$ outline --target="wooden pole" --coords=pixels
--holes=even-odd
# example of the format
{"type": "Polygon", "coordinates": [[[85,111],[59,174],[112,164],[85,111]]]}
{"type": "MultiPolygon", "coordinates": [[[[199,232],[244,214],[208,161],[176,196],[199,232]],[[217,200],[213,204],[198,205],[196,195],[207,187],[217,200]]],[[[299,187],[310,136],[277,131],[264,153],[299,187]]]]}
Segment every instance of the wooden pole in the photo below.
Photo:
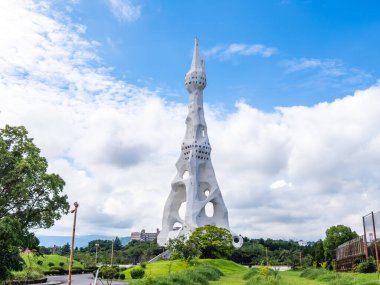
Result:
{"type": "Polygon", "coordinates": [[[112,244],[111,259],[111,268],[113,266],[113,262],[114,250],[114,244],[115,240],[112,240],[112,244]]]}
{"type": "Polygon", "coordinates": [[[76,201],[74,204],[75,209],[70,212],[73,213],[74,213],[74,217],[72,235],[71,247],[70,256],[69,268],[68,277],[68,285],[72,285],[71,284],[72,266],[73,262],[74,244],[75,236],[76,223],[77,209],[79,205],[76,201]]]}
{"type": "Polygon", "coordinates": [[[374,234],[373,232],[374,236],[374,244],[375,248],[376,262],[376,267],[378,272],[379,262],[379,260],[377,244],[376,229],[374,215],[373,211],[371,212],[372,216],[373,228],[374,234]]]}
{"type": "Polygon", "coordinates": [[[366,234],[365,218],[366,216],[361,217],[363,218],[363,226],[364,234],[363,238],[365,239],[363,239],[364,245],[364,250],[366,258],[367,260],[368,258],[368,246],[366,236],[367,232],[366,234]]]}
{"type": "Polygon", "coordinates": [[[96,254],[95,265],[97,265],[98,256],[98,252],[99,244],[95,244],[96,250],[96,254]]]}

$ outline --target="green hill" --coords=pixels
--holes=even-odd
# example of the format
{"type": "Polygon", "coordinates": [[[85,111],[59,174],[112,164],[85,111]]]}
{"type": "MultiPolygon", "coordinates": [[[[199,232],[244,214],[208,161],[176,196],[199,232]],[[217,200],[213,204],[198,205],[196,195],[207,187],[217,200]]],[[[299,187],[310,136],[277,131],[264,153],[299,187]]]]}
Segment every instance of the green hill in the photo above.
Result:
{"type": "MultiPolygon", "coordinates": [[[[39,256],[32,254],[22,254],[21,256],[25,262],[25,267],[30,267],[38,269],[43,271],[47,271],[53,266],[63,267],[63,269],[68,270],[69,262],[69,257],[57,255],[47,255],[39,256]],[[60,265],[63,264],[62,266],[60,265]]],[[[84,268],[83,267],[83,265],[79,262],[75,260],[74,259],[73,266],[74,267],[84,268]]]]}

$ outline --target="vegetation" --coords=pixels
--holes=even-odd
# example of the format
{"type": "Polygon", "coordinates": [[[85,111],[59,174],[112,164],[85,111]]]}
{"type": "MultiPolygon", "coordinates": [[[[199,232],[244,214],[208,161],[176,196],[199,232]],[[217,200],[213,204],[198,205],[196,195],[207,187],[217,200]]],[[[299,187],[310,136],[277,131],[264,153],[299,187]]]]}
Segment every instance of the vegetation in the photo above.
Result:
{"type": "Polygon", "coordinates": [[[181,259],[190,260],[195,257],[198,257],[202,259],[209,258],[213,259],[220,258],[229,258],[232,254],[234,250],[232,243],[232,236],[228,230],[209,225],[197,228],[193,231],[189,238],[181,236],[174,240],[170,240],[168,248],[172,251],[172,259],[181,259]]]}
{"type": "Polygon", "coordinates": [[[323,245],[325,253],[325,259],[326,261],[331,263],[333,259],[337,258],[336,257],[336,248],[340,245],[357,237],[358,237],[358,234],[354,231],[352,231],[349,227],[342,225],[336,225],[338,226],[333,226],[326,230],[326,237],[323,242],[323,245]]]}
{"type": "Polygon", "coordinates": [[[5,128],[0,130],[0,238],[0,280],[4,280],[10,277],[11,270],[21,270],[22,260],[19,256],[19,251],[27,248],[32,249],[37,249],[38,243],[38,239],[29,230],[33,228],[50,228],[60,217],[68,212],[69,206],[67,200],[67,196],[62,194],[63,188],[65,184],[61,177],[56,174],[48,174],[47,169],[48,165],[46,159],[40,155],[40,151],[33,142],[33,139],[28,137],[28,131],[23,127],[11,127],[7,125],[5,128]]]}
{"type": "Polygon", "coordinates": [[[134,279],[140,279],[144,277],[145,272],[143,268],[136,267],[138,268],[134,268],[130,270],[130,274],[133,280],[134,279]]]}
{"type": "Polygon", "coordinates": [[[376,262],[373,257],[369,257],[368,259],[361,262],[357,267],[357,272],[364,273],[372,273],[376,272],[376,262]]]}

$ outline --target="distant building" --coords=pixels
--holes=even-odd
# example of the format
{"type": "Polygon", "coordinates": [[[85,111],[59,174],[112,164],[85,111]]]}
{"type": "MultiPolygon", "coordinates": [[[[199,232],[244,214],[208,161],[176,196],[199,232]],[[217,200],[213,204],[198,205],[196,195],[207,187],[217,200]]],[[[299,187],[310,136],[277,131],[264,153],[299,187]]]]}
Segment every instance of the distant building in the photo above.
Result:
{"type": "Polygon", "coordinates": [[[298,240],[298,245],[301,246],[306,246],[309,244],[305,241],[301,240],[299,242],[298,240]]]}
{"type": "Polygon", "coordinates": [[[158,228],[157,229],[155,233],[147,233],[144,228],[143,230],[142,228],[141,232],[132,232],[131,235],[131,240],[144,241],[154,241],[156,240],[158,235],[160,232],[158,228]]]}

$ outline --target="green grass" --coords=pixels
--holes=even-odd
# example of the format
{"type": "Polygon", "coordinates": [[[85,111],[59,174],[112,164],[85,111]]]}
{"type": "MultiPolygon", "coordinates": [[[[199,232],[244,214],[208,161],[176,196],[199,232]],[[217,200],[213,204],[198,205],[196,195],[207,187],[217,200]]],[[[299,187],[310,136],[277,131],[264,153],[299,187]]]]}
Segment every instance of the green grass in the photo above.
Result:
{"type": "MultiPolygon", "coordinates": [[[[209,281],[209,285],[246,285],[249,281],[242,278],[251,270],[232,261],[224,260],[197,259],[193,261],[194,266],[190,266],[185,262],[180,260],[168,261],[160,261],[148,264],[145,270],[145,275],[152,279],[159,277],[166,276],[172,273],[183,271],[187,269],[202,265],[215,267],[221,271],[224,275],[219,280],[213,281],[209,281]]],[[[301,277],[301,271],[289,271],[279,272],[279,281],[275,284],[284,285],[378,285],[379,275],[375,273],[370,274],[352,273],[338,273],[327,271],[310,269],[302,274],[305,277],[301,277]]],[[[138,281],[131,280],[131,278],[127,269],[123,272],[131,285],[138,281]]]]}
{"type": "MultiPolygon", "coordinates": [[[[28,255],[24,254],[25,255],[21,255],[21,256],[25,262],[25,268],[31,267],[40,270],[44,271],[48,271],[51,267],[47,265],[51,262],[54,263],[54,266],[59,266],[60,262],[64,262],[63,268],[68,271],[69,259],[69,258],[64,256],[56,255],[50,255],[38,256],[31,254],[28,255]],[[43,261],[42,265],[37,264],[38,259],[39,260],[43,261]]],[[[79,262],[74,260],[73,265],[73,267],[78,267],[83,268],[83,265],[79,262]]]]}

